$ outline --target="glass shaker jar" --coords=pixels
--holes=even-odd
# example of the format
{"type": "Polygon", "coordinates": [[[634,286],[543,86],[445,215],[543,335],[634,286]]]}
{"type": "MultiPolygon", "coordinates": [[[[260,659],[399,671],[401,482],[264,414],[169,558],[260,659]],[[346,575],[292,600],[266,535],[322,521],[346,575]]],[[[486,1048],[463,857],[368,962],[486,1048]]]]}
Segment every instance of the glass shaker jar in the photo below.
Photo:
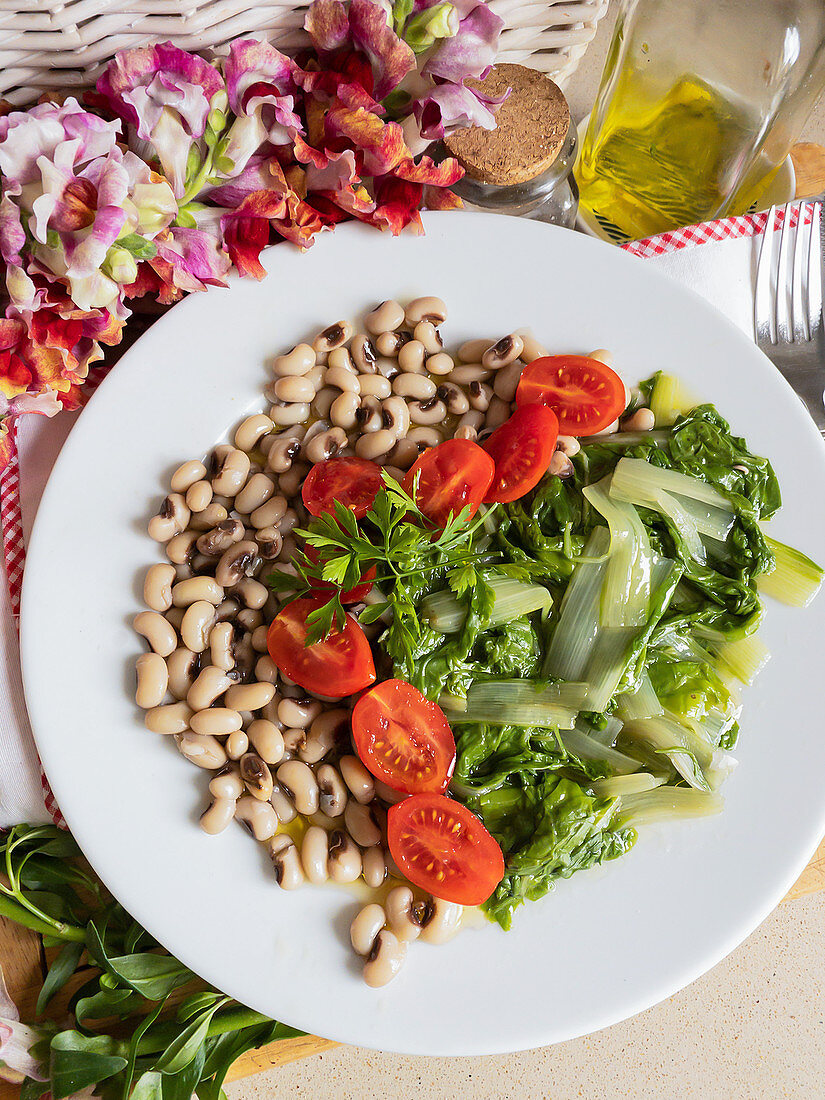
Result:
{"type": "Polygon", "coordinates": [[[784,160],[825,83],[825,1],[814,0],[623,0],[576,170],[582,206],[599,222],[617,227],[626,237],[637,238],[691,223],[745,211],[757,199],[784,160]]]}
{"type": "Polygon", "coordinates": [[[577,145],[576,129],[571,120],[568,106],[560,89],[542,73],[514,64],[495,65],[484,81],[468,82],[495,98],[510,89],[510,94],[498,110],[495,130],[486,130],[476,126],[456,131],[444,140],[442,154],[457,157],[466,175],[452,188],[463,200],[466,208],[515,215],[569,227],[574,226],[579,196],[572,172],[577,145]]]}

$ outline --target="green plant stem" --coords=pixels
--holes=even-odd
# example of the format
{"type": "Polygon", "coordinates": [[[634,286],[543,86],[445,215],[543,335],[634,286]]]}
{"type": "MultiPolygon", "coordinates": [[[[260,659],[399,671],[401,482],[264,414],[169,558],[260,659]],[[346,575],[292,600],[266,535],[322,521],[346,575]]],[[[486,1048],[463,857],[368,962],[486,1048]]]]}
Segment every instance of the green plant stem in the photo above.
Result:
{"type": "Polygon", "coordinates": [[[67,924],[63,922],[43,919],[33,914],[25,906],[0,893],[0,915],[9,919],[40,934],[55,937],[66,941],[85,942],[86,936],[85,929],[74,925],[67,924]]]}

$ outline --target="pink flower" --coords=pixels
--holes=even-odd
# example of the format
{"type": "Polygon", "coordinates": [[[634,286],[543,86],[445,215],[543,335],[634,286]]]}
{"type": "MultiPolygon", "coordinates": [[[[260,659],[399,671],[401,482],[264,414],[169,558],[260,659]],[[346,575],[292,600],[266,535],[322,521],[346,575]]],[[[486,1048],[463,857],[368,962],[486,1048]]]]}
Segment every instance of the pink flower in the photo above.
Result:
{"type": "MultiPolygon", "coordinates": [[[[46,1033],[43,1029],[30,1027],[19,1022],[19,1013],[9,994],[1,968],[0,971],[0,1077],[18,1085],[27,1077],[42,1082],[48,1079],[40,1062],[32,1054],[32,1048],[46,1037],[46,1033]]],[[[0,451],[2,451],[2,441],[0,441],[0,451]]]]}

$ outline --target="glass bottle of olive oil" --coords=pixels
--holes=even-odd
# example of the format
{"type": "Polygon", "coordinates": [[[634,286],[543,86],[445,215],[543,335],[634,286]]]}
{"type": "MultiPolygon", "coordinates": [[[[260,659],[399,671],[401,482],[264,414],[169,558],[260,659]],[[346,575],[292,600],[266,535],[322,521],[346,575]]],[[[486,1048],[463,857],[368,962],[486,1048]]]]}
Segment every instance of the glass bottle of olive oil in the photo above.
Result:
{"type": "Polygon", "coordinates": [[[630,239],[748,209],[774,176],[825,82],[825,4],[820,0],[787,0],[755,4],[750,0],[626,0],[620,12],[598,94],[576,169],[581,204],[607,230],[630,239]]]}

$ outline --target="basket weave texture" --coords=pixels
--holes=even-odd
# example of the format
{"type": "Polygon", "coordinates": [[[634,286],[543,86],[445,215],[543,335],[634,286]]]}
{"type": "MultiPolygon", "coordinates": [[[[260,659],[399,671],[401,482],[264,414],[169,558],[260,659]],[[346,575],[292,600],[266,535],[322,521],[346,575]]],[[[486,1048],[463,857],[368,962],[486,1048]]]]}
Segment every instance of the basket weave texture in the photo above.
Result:
{"type": "MultiPolygon", "coordinates": [[[[308,3],[296,4],[281,0],[173,0],[0,0],[0,96],[19,106],[29,104],[43,92],[75,90],[90,86],[114,54],[122,49],[168,40],[195,53],[213,49],[218,54],[227,43],[246,34],[266,38],[283,50],[294,50],[308,41],[302,27],[308,3]]],[[[548,74],[562,86],[575,69],[592,38],[609,0],[574,0],[569,4],[554,0],[491,0],[490,6],[505,21],[498,61],[527,64],[548,74]]]]}

